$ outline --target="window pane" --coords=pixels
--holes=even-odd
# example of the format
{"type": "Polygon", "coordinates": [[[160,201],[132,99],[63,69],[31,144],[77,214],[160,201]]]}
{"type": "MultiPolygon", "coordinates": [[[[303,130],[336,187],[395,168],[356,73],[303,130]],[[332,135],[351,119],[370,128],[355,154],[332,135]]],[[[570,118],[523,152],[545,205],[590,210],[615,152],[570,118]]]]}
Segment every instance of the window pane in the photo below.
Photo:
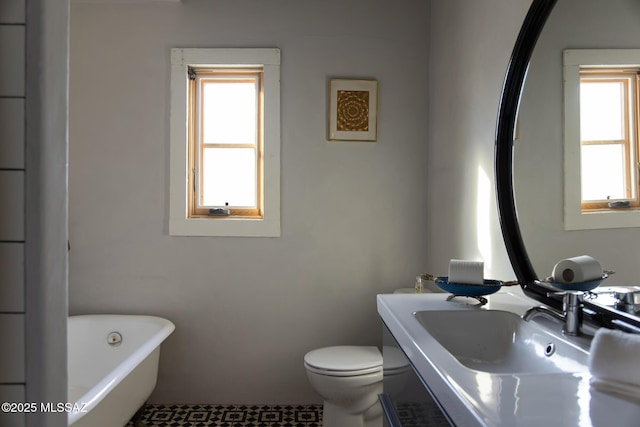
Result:
{"type": "Polygon", "coordinates": [[[226,82],[213,80],[204,83],[202,94],[203,98],[203,120],[202,124],[203,142],[208,143],[222,143],[229,144],[236,143],[253,144],[256,140],[257,117],[256,110],[256,82],[226,82]]]}
{"type": "Polygon", "coordinates": [[[203,206],[224,206],[227,202],[230,207],[256,207],[257,193],[256,161],[254,148],[205,148],[203,157],[202,186],[203,206]]]}
{"type": "Polygon", "coordinates": [[[582,157],[582,201],[606,200],[608,195],[612,199],[624,199],[627,197],[625,192],[624,159],[623,146],[619,144],[612,144],[608,145],[583,145],[581,149],[582,157]]]}
{"type": "Polygon", "coordinates": [[[600,141],[621,140],[624,138],[623,127],[623,115],[624,85],[619,82],[582,82],[580,86],[580,112],[581,140],[586,141],[600,141]]]}

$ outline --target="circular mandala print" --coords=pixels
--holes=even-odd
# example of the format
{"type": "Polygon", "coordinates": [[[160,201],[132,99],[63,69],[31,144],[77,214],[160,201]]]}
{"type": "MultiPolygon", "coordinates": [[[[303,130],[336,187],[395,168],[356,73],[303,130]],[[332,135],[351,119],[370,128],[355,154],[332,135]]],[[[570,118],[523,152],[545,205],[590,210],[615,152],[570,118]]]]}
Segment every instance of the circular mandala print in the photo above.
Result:
{"type": "Polygon", "coordinates": [[[369,91],[337,91],[337,131],[369,131],[369,91]]]}

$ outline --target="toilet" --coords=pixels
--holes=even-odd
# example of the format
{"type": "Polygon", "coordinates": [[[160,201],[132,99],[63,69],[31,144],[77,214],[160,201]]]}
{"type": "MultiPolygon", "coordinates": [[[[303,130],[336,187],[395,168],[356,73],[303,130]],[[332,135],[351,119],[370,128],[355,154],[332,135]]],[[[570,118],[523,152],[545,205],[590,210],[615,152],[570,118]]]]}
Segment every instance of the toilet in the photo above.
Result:
{"type": "Polygon", "coordinates": [[[382,412],[378,400],[378,394],[382,393],[383,387],[383,357],[376,346],[335,346],[316,349],[307,353],[304,358],[304,364],[310,382],[312,386],[324,400],[323,409],[323,427],[382,427],[382,412]]]}
{"type": "MultiPolygon", "coordinates": [[[[323,427],[382,427],[383,423],[381,407],[378,400],[378,395],[383,392],[383,356],[376,346],[363,346],[343,345],[316,349],[308,352],[304,358],[304,364],[310,384],[323,399],[323,427]]],[[[385,393],[393,397],[402,392],[411,369],[410,365],[400,349],[384,346],[384,373],[385,393]]],[[[393,293],[416,293],[415,288],[398,289],[393,293]]],[[[428,288],[422,292],[432,292],[428,288]]]]}

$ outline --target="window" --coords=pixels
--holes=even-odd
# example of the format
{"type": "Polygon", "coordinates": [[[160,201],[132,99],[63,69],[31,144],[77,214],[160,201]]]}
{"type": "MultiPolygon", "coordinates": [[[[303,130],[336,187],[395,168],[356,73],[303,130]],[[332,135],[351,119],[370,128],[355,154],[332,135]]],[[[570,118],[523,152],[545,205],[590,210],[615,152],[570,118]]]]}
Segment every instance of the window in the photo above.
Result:
{"type": "Polygon", "coordinates": [[[581,67],[580,74],[580,124],[581,146],[581,177],[582,211],[610,208],[610,204],[617,202],[626,207],[639,207],[637,171],[638,160],[637,137],[637,89],[638,69],[624,67],[608,69],[581,67]]]}
{"type": "Polygon", "coordinates": [[[170,235],[232,236],[280,236],[280,181],[279,164],[280,140],[279,69],[280,57],[278,49],[172,49],[171,96],[171,144],[170,235]]]}
{"type": "Polygon", "coordinates": [[[640,227],[639,153],[638,138],[638,71],[640,67],[640,50],[588,50],[569,49],[564,51],[564,96],[565,106],[564,123],[565,127],[564,148],[564,225],[567,230],[631,227],[640,227]]]}
{"type": "Polygon", "coordinates": [[[189,108],[188,123],[190,147],[189,164],[190,175],[188,216],[192,218],[211,215],[220,218],[227,216],[235,217],[262,218],[262,188],[261,184],[262,156],[262,82],[263,68],[238,69],[218,67],[189,67],[189,108]]]}

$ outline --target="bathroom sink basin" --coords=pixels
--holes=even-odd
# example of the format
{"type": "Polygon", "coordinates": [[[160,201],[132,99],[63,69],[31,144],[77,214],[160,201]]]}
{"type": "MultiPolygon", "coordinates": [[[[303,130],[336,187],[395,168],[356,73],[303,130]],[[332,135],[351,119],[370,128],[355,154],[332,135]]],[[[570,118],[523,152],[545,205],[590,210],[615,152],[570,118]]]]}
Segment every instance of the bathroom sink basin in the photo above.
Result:
{"type": "Polygon", "coordinates": [[[569,341],[560,332],[562,326],[558,324],[557,333],[535,323],[522,320],[520,316],[510,312],[495,310],[483,310],[457,311],[417,311],[413,315],[426,331],[455,359],[469,369],[496,374],[538,374],[583,372],[588,371],[588,353],[580,347],[569,341]]]}

